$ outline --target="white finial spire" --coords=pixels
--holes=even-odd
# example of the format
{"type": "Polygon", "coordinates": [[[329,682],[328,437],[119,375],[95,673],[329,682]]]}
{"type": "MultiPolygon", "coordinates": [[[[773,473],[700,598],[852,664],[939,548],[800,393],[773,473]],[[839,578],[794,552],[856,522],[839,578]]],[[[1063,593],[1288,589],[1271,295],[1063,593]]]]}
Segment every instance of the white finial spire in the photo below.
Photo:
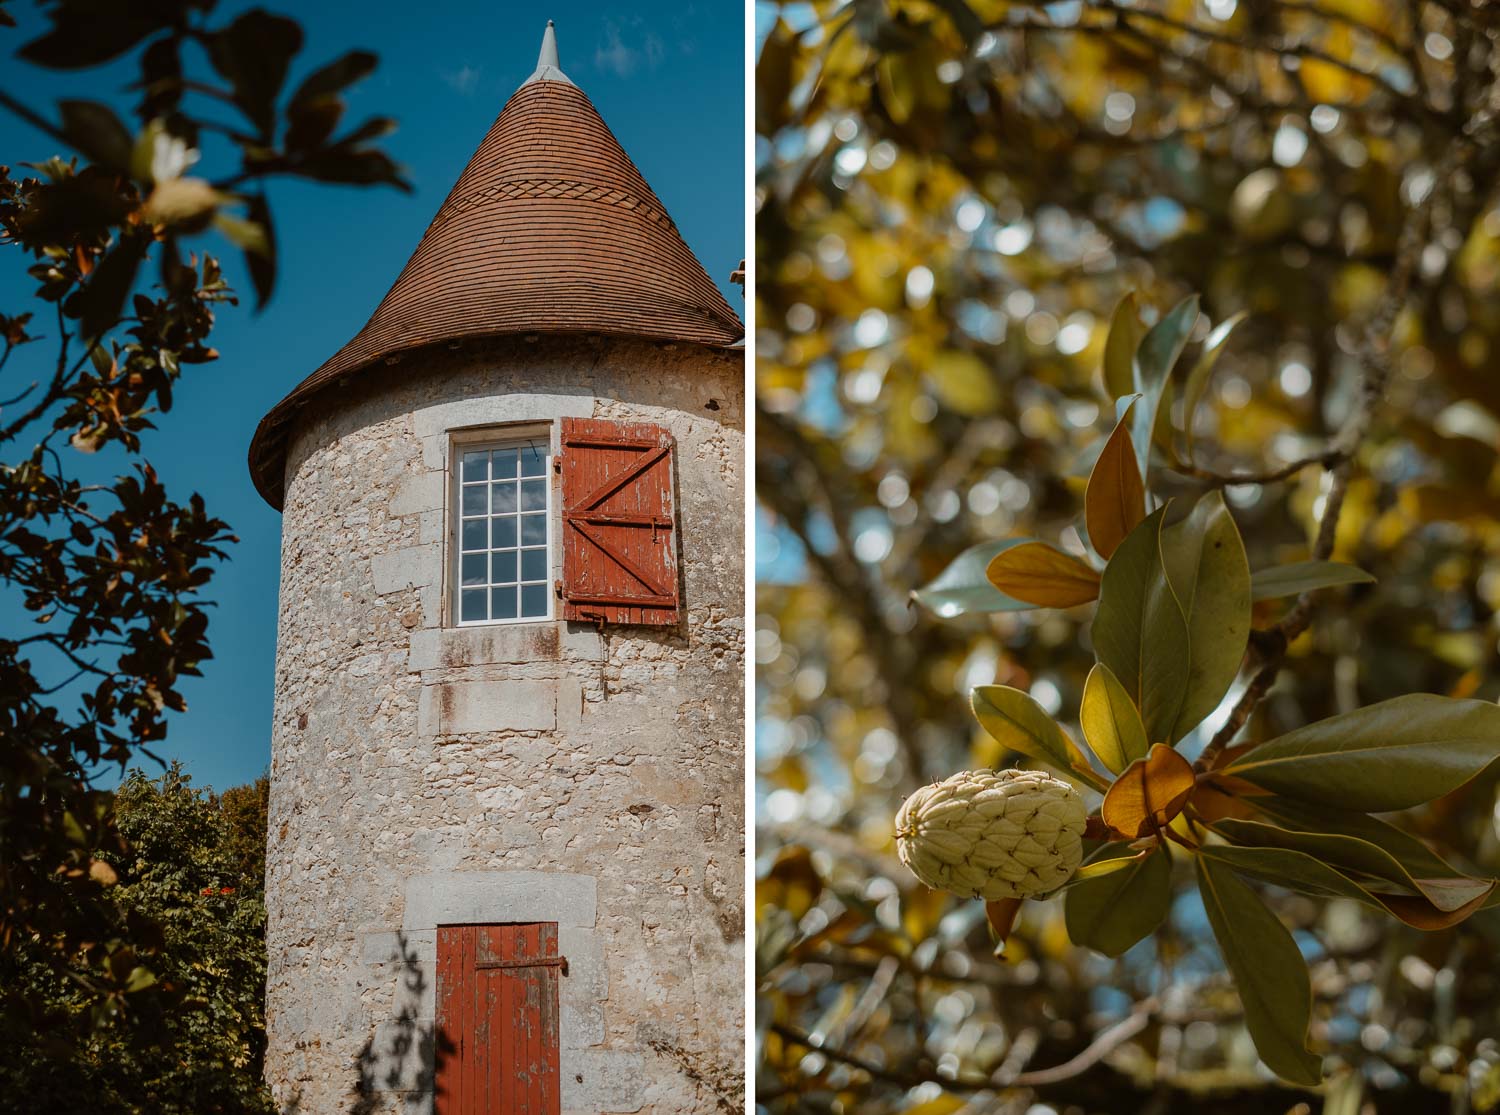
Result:
{"type": "Polygon", "coordinates": [[[569,84],[573,84],[561,70],[556,41],[554,22],[549,20],[544,32],[536,70],[523,85],[539,81],[557,81],[569,84]]]}

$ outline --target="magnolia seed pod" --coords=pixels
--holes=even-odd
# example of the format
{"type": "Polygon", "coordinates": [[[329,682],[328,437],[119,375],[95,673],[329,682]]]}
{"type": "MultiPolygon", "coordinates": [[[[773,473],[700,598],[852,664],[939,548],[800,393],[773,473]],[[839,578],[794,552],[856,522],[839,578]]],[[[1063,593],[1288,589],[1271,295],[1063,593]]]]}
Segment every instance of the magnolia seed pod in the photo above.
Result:
{"type": "Polygon", "coordinates": [[[1022,898],[1051,891],[1065,883],[1081,865],[1086,813],[1083,797],[1069,784],[1040,770],[969,770],[915,791],[896,814],[897,851],[901,860],[926,886],[992,902],[1004,898],[1022,898]]]}

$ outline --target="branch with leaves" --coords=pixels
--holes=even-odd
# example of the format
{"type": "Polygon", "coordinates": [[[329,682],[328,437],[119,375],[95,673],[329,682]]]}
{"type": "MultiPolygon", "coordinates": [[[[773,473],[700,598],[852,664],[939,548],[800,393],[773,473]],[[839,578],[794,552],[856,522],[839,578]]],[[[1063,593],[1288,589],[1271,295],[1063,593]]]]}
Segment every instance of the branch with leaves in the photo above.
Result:
{"type": "MultiPolygon", "coordinates": [[[[211,658],[205,590],[234,536],[195,493],[182,499],[167,490],[143,452],[182,375],[218,357],[210,341],[218,312],[237,301],[204,239],[215,232],[242,252],[261,305],[273,292],[278,257],[267,183],[293,176],[341,184],[406,186],[398,169],[377,143],[394,125],[381,116],[339,134],[347,88],[374,70],[374,55],[356,50],[315,68],[289,93],[285,87],[304,38],[296,20],[255,9],[219,22],[204,0],[127,4],[47,0],[44,32],[21,46],[5,80],[31,66],[75,74],[85,90],[97,67],[133,58],[138,98],[130,124],[102,101],[78,96],[49,107],[25,103],[12,88],[0,88],[0,107],[38,130],[51,157],[0,166],[0,245],[34,282],[34,308],[0,307],[0,582],[30,615],[30,627],[0,640],[0,978],[21,954],[50,957],[55,978],[80,988],[89,1006],[65,1016],[76,1032],[64,1034],[16,979],[0,979],[0,1016],[17,1043],[42,1033],[57,1051],[94,1030],[141,1018],[175,994],[150,968],[156,933],[147,918],[125,913],[111,896],[126,845],[115,823],[113,795],[94,786],[102,772],[145,756],[166,735],[169,714],[186,709],[181,684],[211,658]],[[84,457],[113,449],[126,463],[112,479],[83,481],[84,457]],[[228,142],[226,165],[204,178],[194,173],[209,135],[228,142]]],[[[0,28],[16,21],[0,9],[0,28]]]]}

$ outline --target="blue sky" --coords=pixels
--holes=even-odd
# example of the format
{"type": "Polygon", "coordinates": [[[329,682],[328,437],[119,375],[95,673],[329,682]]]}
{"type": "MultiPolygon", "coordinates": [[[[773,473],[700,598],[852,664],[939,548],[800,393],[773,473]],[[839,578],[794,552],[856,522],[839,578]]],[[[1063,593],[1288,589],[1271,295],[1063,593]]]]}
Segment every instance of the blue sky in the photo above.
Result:
{"type": "MultiPolygon", "coordinates": [[[[184,687],[190,710],[175,719],[160,755],[182,758],[196,781],[222,788],[252,779],[269,765],[280,519],[253,491],[244,459],[259,416],[361,328],[507,98],[534,68],[545,22],[555,19],[562,69],[585,91],[670,211],[687,241],[738,311],[744,302],[727,277],[745,254],[744,9],[740,3],[652,4],[435,0],[416,6],[381,0],[321,0],[313,5],[264,0],[262,6],[299,17],[308,38],[289,87],[309,68],[354,47],[373,49],[382,59],[376,74],[352,91],[348,119],[392,114],[402,125],[386,147],[406,168],[415,193],[280,182],[271,191],[281,258],[277,294],[259,316],[247,305],[223,310],[212,341],[223,355],[215,364],[190,369],[176,392],[176,403],[147,442],[147,455],[179,498],[196,489],[241,538],[207,592],[217,605],[209,631],[216,658],[184,687]]],[[[12,62],[9,55],[40,26],[32,3],[9,4],[23,27],[0,35],[0,88],[49,113],[59,97],[85,97],[127,107],[134,98],[120,89],[132,74],[115,68],[81,88],[75,76],[46,74],[12,62]]],[[[0,164],[40,161],[59,151],[55,142],[0,111],[0,164]]],[[[0,310],[12,313],[32,308],[26,260],[14,249],[0,252],[0,310]]],[[[209,241],[237,290],[251,287],[228,244],[209,241]]],[[[254,5],[223,2],[217,18],[254,5]]]]}

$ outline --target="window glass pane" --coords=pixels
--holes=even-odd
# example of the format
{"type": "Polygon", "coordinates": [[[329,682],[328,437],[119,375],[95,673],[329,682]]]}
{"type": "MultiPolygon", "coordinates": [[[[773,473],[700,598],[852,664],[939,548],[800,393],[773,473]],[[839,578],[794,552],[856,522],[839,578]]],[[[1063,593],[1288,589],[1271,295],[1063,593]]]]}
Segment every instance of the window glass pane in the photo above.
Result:
{"type": "Polygon", "coordinates": [[[512,619],[517,618],[517,591],[514,586],[490,589],[492,610],[491,619],[512,619]]]}
{"type": "Polygon", "coordinates": [[[466,482],[486,479],[488,475],[489,452],[484,450],[464,452],[462,459],[462,480],[466,482]]]}
{"type": "Polygon", "coordinates": [[[466,586],[473,585],[484,585],[489,583],[488,578],[487,559],[484,553],[463,555],[461,568],[462,584],[466,586]]]}
{"type": "Polygon", "coordinates": [[[493,468],[492,475],[493,479],[514,478],[517,473],[518,450],[514,448],[508,449],[498,449],[493,452],[493,468]]]}
{"type": "Polygon", "coordinates": [[[486,490],[483,485],[467,485],[462,488],[461,505],[463,516],[470,516],[483,515],[486,511],[485,504],[486,490]]]}
{"type": "Polygon", "coordinates": [[[513,482],[492,485],[492,512],[497,514],[504,513],[515,513],[517,502],[516,484],[513,482]]]}
{"type": "Polygon", "coordinates": [[[466,521],[462,525],[462,547],[463,551],[482,550],[487,548],[488,522],[483,519],[466,521]]]}
{"type": "Polygon", "coordinates": [[[538,581],[545,580],[547,576],[546,550],[541,549],[523,551],[521,561],[522,580],[529,581],[538,581]]]}
{"type": "MultiPolygon", "coordinates": [[[[541,545],[546,543],[546,518],[545,514],[522,515],[521,538],[523,545],[541,545]]],[[[497,526],[501,520],[496,519],[497,526]]]]}
{"type": "Polygon", "coordinates": [[[521,476],[544,476],[545,462],[545,450],[540,445],[529,445],[520,449],[521,476]]]}
{"type": "Polygon", "coordinates": [[[502,584],[516,582],[516,550],[495,551],[491,556],[492,584],[502,584]]]}
{"type": "Polygon", "coordinates": [[[483,620],[488,618],[485,611],[486,595],[486,589],[466,590],[461,593],[461,620],[466,622],[483,620]]]}
{"type": "Polygon", "coordinates": [[[541,584],[522,586],[521,591],[521,615],[529,617],[547,615],[547,605],[546,586],[541,584]]]}
{"type": "Polygon", "coordinates": [[[510,548],[516,545],[516,534],[517,526],[515,516],[508,516],[495,517],[492,521],[494,525],[493,534],[493,546],[497,549],[510,548]]]}
{"type": "Polygon", "coordinates": [[[521,483],[521,509],[526,511],[537,510],[544,510],[546,506],[546,480],[541,478],[536,480],[526,480],[521,483]]]}

